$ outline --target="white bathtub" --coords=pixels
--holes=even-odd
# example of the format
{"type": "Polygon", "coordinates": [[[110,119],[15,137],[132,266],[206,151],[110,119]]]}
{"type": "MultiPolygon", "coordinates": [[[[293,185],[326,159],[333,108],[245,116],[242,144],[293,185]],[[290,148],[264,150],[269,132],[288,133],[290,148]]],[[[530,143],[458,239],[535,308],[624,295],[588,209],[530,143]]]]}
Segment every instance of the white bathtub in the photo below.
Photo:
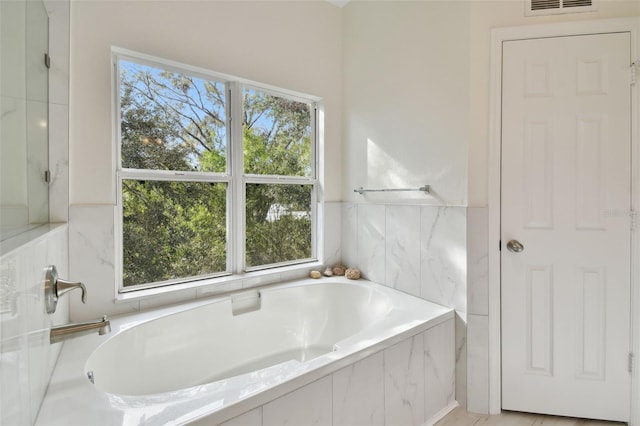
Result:
{"type": "Polygon", "coordinates": [[[103,337],[95,335],[66,342],[38,419],[38,424],[95,425],[182,424],[205,418],[204,424],[217,424],[260,406],[422,332],[452,319],[452,310],[364,280],[350,281],[343,278],[326,278],[319,280],[303,280],[259,289],[260,309],[234,315],[231,309],[243,303],[254,304],[258,293],[248,293],[232,304],[232,296],[195,302],[112,319],[113,333],[103,337]]]}

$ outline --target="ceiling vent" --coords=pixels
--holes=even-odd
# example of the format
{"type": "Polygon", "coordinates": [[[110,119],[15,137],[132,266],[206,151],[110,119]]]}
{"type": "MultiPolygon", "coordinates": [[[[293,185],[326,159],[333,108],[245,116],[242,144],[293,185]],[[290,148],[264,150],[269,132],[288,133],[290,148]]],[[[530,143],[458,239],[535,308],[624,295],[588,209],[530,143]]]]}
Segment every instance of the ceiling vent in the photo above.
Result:
{"type": "Polygon", "coordinates": [[[596,11],[595,0],[525,0],[525,16],[533,16],[557,14],[563,14],[585,12],[596,11]]]}

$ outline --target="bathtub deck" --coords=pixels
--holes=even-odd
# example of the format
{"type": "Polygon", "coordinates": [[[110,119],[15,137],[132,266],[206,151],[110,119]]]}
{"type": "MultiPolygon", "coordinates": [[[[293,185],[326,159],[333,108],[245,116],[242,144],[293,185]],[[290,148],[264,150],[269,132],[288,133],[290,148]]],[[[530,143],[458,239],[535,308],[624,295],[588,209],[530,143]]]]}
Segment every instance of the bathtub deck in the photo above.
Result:
{"type": "MultiPolygon", "coordinates": [[[[103,390],[88,380],[85,370],[94,372],[96,366],[110,366],[113,359],[126,359],[128,348],[142,347],[157,340],[132,333],[147,326],[165,336],[168,324],[178,328],[182,337],[184,329],[174,315],[184,315],[191,320],[206,312],[210,319],[216,306],[229,306],[226,298],[205,299],[112,318],[111,323],[113,331],[111,336],[90,335],[65,342],[36,422],[36,426],[75,426],[150,425],[221,424],[233,419],[259,414],[262,420],[248,424],[388,424],[419,425],[443,412],[453,408],[455,355],[454,314],[452,309],[431,303],[374,283],[332,279],[324,290],[339,289],[325,297],[297,297],[296,300],[330,300],[329,296],[338,297],[345,307],[344,311],[332,313],[333,325],[320,316],[317,323],[339,327],[326,329],[333,350],[320,356],[314,351],[325,352],[329,347],[311,347],[311,353],[295,354],[302,362],[294,359],[259,370],[204,384],[171,390],[138,394],[103,390]],[[361,317],[362,327],[354,323],[352,302],[374,301],[379,317],[361,317]],[[126,351],[112,358],[106,350],[108,343],[126,351]],[[350,300],[342,296],[352,293],[362,287],[366,297],[350,300]],[[115,340],[131,333],[131,345],[113,345],[115,340]],[[104,357],[104,364],[88,364],[91,356],[104,357]],[[74,410],[67,409],[69,400],[74,400],[74,410]],[[318,416],[327,421],[316,422],[318,416]],[[343,333],[348,325],[350,334],[343,333]],[[377,421],[369,421],[372,414],[377,421]],[[369,299],[372,294],[380,297],[369,299]]],[[[308,286],[310,291],[319,292],[318,281],[302,280],[274,285],[263,292],[263,309],[273,302],[266,291],[299,290],[299,286],[308,286]]],[[[148,378],[159,381],[163,385],[169,370],[153,370],[148,378]]],[[[125,380],[157,386],[154,382],[140,380],[139,371],[125,380]]],[[[197,368],[197,379],[201,380],[207,372],[197,368]]],[[[276,304],[272,308],[279,312],[287,312],[276,304]]],[[[228,310],[217,316],[231,316],[228,310]]]]}

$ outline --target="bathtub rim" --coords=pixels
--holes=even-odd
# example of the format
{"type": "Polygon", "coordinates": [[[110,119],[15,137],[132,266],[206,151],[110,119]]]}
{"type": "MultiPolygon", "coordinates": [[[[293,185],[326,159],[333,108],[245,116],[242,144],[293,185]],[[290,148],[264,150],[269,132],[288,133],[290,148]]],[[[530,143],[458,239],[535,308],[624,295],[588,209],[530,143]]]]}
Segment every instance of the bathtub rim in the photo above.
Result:
{"type": "MultiPolygon", "coordinates": [[[[384,301],[389,312],[394,310],[393,298],[383,286],[372,286],[370,281],[362,280],[356,281],[339,277],[325,280],[308,279],[285,282],[258,289],[254,288],[239,290],[224,297],[213,297],[203,301],[204,303],[183,302],[179,305],[168,307],[171,311],[159,314],[157,309],[151,309],[152,317],[145,316],[139,320],[133,320],[120,325],[118,320],[122,317],[134,317],[132,314],[114,317],[112,327],[114,331],[107,336],[91,353],[84,364],[84,373],[104,376],[113,366],[107,368],[107,372],[94,358],[97,352],[107,345],[113,346],[113,340],[135,328],[150,325],[154,329],[153,323],[187,312],[202,309],[222,303],[226,304],[236,295],[255,292],[260,293],[261,298],[269,298],[270,293],[288,293],[289,289],[301,289],[302,294],[293,298],[307,296],[305,287],[314,287],[319,286],[331,288],[341,291],[346,287],[357,288],[357,299],[370,301],[373,296],[384,301]]],[[[342,349],[361,346],[361,341],[371,337],[375,338],[378,333],[376,323],[380,321],[390,321],[386,316],[387,312],[382,312],[378,318],[371,318],[375,321],[367,323],[374,326],[369,329],[364,328],[353,334],[347,335],[332,341],[326,352],[304,361],[299,361],[299,364],[313,364],[315,369],[325,364],[317,362],[316,358],[327,356],[331,359],[331,354],[342,349]]],[[[102,392],[118,397],[129,399],[141,398],[146,396],[160,398],[164,395],[174,394],[177,399],[184,392],[209,385],[215,382],[207,382],[176,389],[146,393],[119,393],[107,390],[99,384],[97,378],[94,387],[102,392]]],[[[270,367],[288,363],[295,360],[291,359],[274,364],[272,366],[251,370],[251,372],[267,372],[270,367]]],[[[218,381],[232,379],[245,373],[221,377],[218,381]]],[[[342,294],[338,292],[337,297],[350,296],[349,293],[342,294]]],[[[421,299],[413,297],[414,301],[424,303],[421,299]]],[[[223,306],[224,310],[233,309],[229,306],[223,306]]],[[[329,358],[326,363],[335,362],[329,358]]],[[[112,370],[110,374],[120,374],[112,370]]],[[[321,291],[320,296],[324,295],[321,291]]]]}
{"type": "MultiPolygon", "coordinates": [[[[433,306],[441,312],[425,321],[384,338],[366,347],[355,350],[309,371],[305,371],[283,382],[271,385],[265,390],[217,407],[202,406],[197,409],[181,402],[165,407],[171,418],[165,424],[183,424],[204,419],[215,424],[222,423],[298,389],[378,352],[454,318],[454,310],[367,280],[351,281],[341,278],[328,278],[323,282],[344,283],[354,283],[365,286],[373,285],[384,293],[389,293],[398,297],[408,297],[433,306]]],[[[126,414],[126,409],[114,408],[110,402],[110,395],[90,384],[85,374],[86,361],[93,352],[108,340],[97,335],[68,341],[64,345],[35,425],[64,424],[87,424],[97,413],[114,415],[114,418],[102,416],[104,424],[111,424],[113,420],[126,414]],[[63,409],[70,397],[81,401],[72,412],[63,409]],[[67,386],[69,380],[73,382],[73,396],[69,395],[70,388],[59,394],[55,391],[62,385],[67,386]],[[59,414],[64,414],[69,417],[61,418],[59,414]]],[[[211,297],[133,313],[114,316],[111,320],[114,333],[110,338],[127,329],[162,317],[209,304],[226,300],[229,296],[216,295],[211,297]]],[[[324,281],[304,279],[271,284],[257,289],[260,291],[317,284],[324,281]]],[[[125,400],[135,400],[144,401],[145,397],[124,397],[125,400]]],[[[198,398],[204,398],[209,394],[204,394],[198,398]]]]}

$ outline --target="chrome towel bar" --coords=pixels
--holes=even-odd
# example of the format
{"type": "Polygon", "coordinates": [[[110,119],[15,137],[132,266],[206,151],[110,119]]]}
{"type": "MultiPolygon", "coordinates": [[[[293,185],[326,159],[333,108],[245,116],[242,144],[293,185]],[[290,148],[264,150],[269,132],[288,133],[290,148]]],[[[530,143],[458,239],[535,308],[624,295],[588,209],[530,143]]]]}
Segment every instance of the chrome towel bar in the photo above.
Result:
{"type": "Polygon", "coordinates": [[[404,192],[417,191],[424,192],[428,194],[430,193],[430,185],[424,185],[418,188],[392,188],[374,189],[359,187],[361,188],[354,189],[354,192],[358,193],[361,195],[366,192],[404,192]]]}

